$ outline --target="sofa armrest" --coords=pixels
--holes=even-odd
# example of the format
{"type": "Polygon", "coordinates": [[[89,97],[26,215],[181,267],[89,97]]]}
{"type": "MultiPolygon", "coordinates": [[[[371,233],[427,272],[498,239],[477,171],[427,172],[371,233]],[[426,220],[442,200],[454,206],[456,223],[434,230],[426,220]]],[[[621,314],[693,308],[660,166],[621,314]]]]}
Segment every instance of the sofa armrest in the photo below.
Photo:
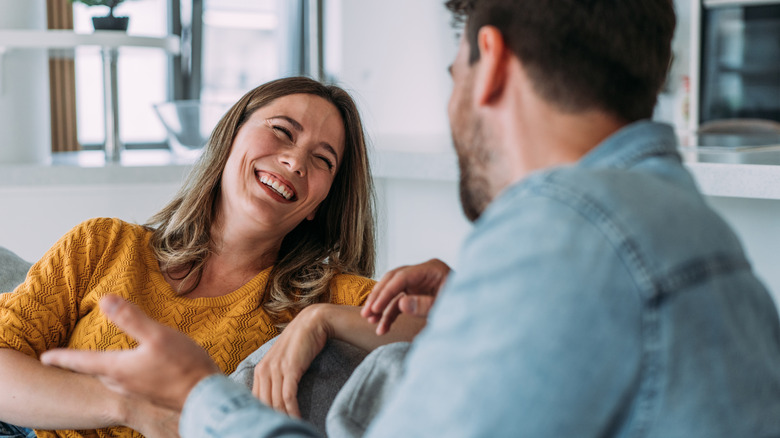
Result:
{"type": "Polygon", "coordinates": [[[6,248],[0,247],[0,293],[12,291],[25,280],[27,273],[33,264],[24,260],[14,253],[6,248]]]}

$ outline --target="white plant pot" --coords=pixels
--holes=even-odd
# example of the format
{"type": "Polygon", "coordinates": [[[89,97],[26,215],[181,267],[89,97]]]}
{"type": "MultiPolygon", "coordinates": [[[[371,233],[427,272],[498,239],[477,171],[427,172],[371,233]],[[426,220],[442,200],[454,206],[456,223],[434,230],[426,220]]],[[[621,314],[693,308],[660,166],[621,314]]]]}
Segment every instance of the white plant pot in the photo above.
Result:
{"type": "MultiPolygon", "coordinates": [[[[0,39],[0,164],[19,163],[47,163],[51,158],[50,101],[47,51],[43,49],[21,49],[3,46],[0,39]]],[[[46,0],[0,0],[0,30],[13,29],[30,29],[42,31],[46,29],[46,0]]]]}

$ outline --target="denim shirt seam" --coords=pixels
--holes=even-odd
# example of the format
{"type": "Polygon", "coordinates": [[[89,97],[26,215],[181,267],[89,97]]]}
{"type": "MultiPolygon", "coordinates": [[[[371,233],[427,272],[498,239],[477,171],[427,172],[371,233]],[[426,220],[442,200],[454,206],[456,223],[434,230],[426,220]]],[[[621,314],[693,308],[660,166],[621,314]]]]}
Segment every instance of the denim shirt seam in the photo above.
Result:
{"type": "Polygon", "coordinates": [[[660,344],[661,337],[660,304],[661,296],[658,283],[654,281],[649,269],[642,256],[639,246],[621,226],[613,220],[612,215],[597,202],[586,195],[557,182],[554,172],[548,174],[536,184],[526,188],[526,195],[534,194],[554,199],[575,210],[594,225],[614,247],[619,258],[623,260],[640,293],[641,309],[642,356],[640,360],[640,382],[637,397],[637,405],[631,417],[633,423],[631,436],[645,437],[659,408],[657,401],[660,391],[660,385],[663,368],[662,348],[660,344]]]}
{"type": "Polygon", "coordinates": [[[747,270],[751,269],[750,263],[743,257],[730,255],[725,253],[717,253],[705,258],[696,258],[684,264],[679,265],[672,271],[661,276],[657,282],[660,295],[663,296],[669,295],[675,290],[685,287],[689,287],[707,279],[716,274],[722,274],[742,270],[747,270]]]}
{"type": "Polygon", "coordinates": [[[653,272],[642,253],[640,246],[622,224],[614,220],[608,209],[582,192],[571,188],[557,180],[555,172],[549,172],[521,192],[524,196],[535,195],[550,198],[569,206],[589,221],[612,243],[619,258],[623,260],[637,285],[642,303],[641,312],[642,353],[636,407],[630,417],[629,436],[639,438],[648,436],[660,408],[659,399],[662,392],[661,386],[665,366],[664,351],[662,347],[663,331],[661,307],[666,298],[676,290],[704,281],[712,275],[750,268],[748,261],[743,257],[721,253],[705,258],[696,258],[686,263],[677,265],[667,273],[653,272]]]}
{"type": "Polygon", "coordinates": [[[611,214],[597,202],[586,195],[557,182],[554,173],[550,173],[540,183],[527,188],[526,193],[538,195],[553,199],[573,209],[593,224],[614,247],[619,259],[625,259],[631,275],[637,282],[638,289],[642,292],[642,299],[652,299],[658,292],[657,287],[637,243],[630,237],[630,233],[624,231],[622,226],[614,221],[611,214]]]}

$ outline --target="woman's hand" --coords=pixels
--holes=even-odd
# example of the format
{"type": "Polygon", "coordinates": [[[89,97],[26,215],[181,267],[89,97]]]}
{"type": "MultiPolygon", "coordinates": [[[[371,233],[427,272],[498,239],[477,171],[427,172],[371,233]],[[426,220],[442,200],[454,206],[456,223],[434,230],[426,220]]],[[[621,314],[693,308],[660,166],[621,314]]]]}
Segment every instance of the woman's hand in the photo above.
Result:
{"type": "Polygon", "coordinates": [[[328,305],[320,304],[315,304],[304,309],[293,319],[255,368],[252,391],[254,395],[264,403],[279,411],[300,419],[300,413],[297,400],[298,385],[303,375],[309,367],[316,356],[322,351],[327,341],[332,335],[332,330],[323,314],[328,305]]]}
{"type": "Polygon", "coordinates": [[[387,335],[379,336],[375,333],[374,326],[360,315],[361,307],[322,303],[311,305],[300,312],[286,328],[256,367],[252,391],[261,401],[277,410],[292,416],[300,418],[297,396],[299,382],[317,355],[321,352],[329,338],[341,340],[364,350],[371,351],[379,346],[393,342],[410,341],[421,331],[425,324],[424,320],[402,316],[387,335]]]}
{"type": "Polygon", "coordinates": [[[437,259],[432,259],[422,264],[400,267],[388,272],[374,287],[361,312],[362,316],[372,323],[377,324],[376,331],[377,335],[382,335],[388,332],[391,326],[401,313],[423,318],[427,317],[438,293],[444,284],[451,270],[449,266],[437,259]]]}

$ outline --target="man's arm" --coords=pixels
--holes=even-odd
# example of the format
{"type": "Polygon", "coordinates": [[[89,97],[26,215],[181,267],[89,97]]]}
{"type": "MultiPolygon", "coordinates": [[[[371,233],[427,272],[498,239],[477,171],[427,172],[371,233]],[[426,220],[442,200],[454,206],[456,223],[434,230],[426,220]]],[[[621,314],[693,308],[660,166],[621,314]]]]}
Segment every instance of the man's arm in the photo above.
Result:
{"type": "Polygon", "coordinates": [[[458,268],[436,300],[425,330],[416,338],[405,363],[405,373],[391,400],[372,423],[366,435],[371,438],[406,436],[600,436],[623,415],[630,415],[630,404],[641,367],[641,306],[634,284],[614,246],[591,221],[570,207],[549,199],[532,197],[521,204],[492,205],[465,243],[458,268]]]}
{"type": "Polygon", "coordinates": [[[142,398],[175,411],[183,411],[179,431],[182,436],[208,436],[229,438],[302,436],[317,436],[316,431],[306,424],[292,419],[267,407],[254,398],[248,389],[227,379],[205,351],[184,334],[151,320],[140,309],[117,296],[107,296],[100,301],[101,308],[112,321],[138,341],[139,346],[132,350],[95,352],[58,349],[43,353],[41,360],[44,364],[56,366],[95,376],[113,391],[142,398]]]}

